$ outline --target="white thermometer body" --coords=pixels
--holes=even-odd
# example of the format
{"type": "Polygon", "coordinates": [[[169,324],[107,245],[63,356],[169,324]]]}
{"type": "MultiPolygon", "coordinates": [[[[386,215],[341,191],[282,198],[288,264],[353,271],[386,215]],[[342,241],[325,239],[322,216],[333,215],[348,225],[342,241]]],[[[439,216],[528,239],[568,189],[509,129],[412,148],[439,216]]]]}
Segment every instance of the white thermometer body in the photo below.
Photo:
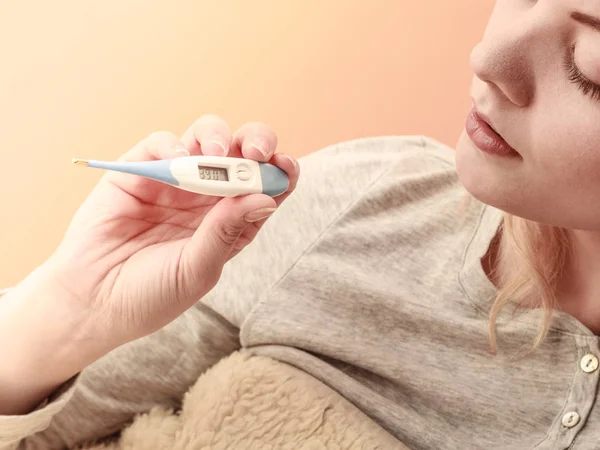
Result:
{"type": "Polygon", "coordinates": [[[180,189],[200,194],[227,197],[234,197],[240,195],[254,193],[262,193],[275,197],[286,192],[289,186],[289,180],[287,174],[277,166],[246,159],[217,156],[189,156],[165,160],[134,162],[109,162],[93,160],[72,160],[77,164],[87,165],[89,167],[123,172],[150,178],[176,187],[180,189]]]}

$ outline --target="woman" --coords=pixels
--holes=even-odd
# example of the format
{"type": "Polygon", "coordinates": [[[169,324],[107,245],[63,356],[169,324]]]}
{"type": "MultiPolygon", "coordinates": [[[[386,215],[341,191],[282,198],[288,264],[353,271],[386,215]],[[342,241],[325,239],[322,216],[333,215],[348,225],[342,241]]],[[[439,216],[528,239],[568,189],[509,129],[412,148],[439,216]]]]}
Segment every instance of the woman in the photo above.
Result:
{"type": "MultiPolygon", "coordinates": [[[[107,174],[81,207],[53,256],[0,301],[0,434],[4,448],[71,445],[115,432],[133,417],[157,404],[174,405],[202,372],[239,347],[296,366],[341,394],[397,440],[414,449],[594,449],[599,445],[600,409],[597,404],[600,311],[598,307],[600,251],[600,124],[600,2],[499,0],[482,41],[472,52],[474,106],[454,152],[429,139],[417,137],[364,139],[336,145],[301,159],[302,175],[289,199],[252,195],[218,202],[126,175],[107,174]]],[[[130,160],[165,158],[181,154],[224,154],[274,162],[291,176],[291,194],[300,172],[295,161],[275,153],[276,137],[266,125],[248,124],[231,137],[224,121],[208,115],[191,127],[181,140],[167,133],[154,134],[123,157],[130,160]]]]}

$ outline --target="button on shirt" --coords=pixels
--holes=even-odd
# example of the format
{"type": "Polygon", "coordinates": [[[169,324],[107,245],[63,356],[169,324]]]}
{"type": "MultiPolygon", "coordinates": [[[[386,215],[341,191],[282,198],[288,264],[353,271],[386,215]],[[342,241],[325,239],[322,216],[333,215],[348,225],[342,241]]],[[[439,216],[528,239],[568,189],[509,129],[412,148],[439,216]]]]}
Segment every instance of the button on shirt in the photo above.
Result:
{"type": "Polygon", "coordinates": [[[580,365],[582,370],[587,373],[591,373],[597,370],[598,368],[598,359],[595,355],[591,354],[586,354],[581,360],[581,365],[580,365]]]}

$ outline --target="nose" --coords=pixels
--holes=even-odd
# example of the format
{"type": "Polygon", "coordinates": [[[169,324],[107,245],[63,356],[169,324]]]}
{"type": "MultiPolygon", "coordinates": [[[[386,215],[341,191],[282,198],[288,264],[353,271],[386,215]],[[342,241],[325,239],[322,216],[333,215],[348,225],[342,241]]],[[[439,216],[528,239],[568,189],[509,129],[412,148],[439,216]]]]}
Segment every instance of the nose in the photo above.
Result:
{"type": "Polygon", "coordinates": [[[471,54],[471,65],[475,75],[511,102],[520,107],[525,107],[533,102],[536,87],[535,72],[539,69],[540,63],[549,58],[543,56],[540,52],[548,53],[548,21],[544,27],[543,20],[539,14],[531,9],[526,12],[522,11],[508,19],[504,17],[497,20],[497,25],[493,18],[481,42],[474,48],[471,54]]]}

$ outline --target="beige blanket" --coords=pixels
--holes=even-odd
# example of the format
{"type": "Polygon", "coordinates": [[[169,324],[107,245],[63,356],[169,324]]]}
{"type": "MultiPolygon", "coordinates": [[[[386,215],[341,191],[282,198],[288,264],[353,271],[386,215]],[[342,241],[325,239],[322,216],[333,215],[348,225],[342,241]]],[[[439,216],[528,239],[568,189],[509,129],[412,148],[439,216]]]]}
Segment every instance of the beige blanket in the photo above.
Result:
{"type": "Polygon", "coordinates": [[[181,411],[177,412],[156,408],[144,415],[137,417],[131,425],[122,432],[119,438],[110,442],[91,444],[81,448],[88,450],[131,450],[182,449],[247,450],[303,449],[310,450],[333,449],[374,449],[407,449],[355,407],[327,386],[304,372],[289,365],[266,358],[239,352],[223,360],[199,378],[185,396],[181,411]]]}

